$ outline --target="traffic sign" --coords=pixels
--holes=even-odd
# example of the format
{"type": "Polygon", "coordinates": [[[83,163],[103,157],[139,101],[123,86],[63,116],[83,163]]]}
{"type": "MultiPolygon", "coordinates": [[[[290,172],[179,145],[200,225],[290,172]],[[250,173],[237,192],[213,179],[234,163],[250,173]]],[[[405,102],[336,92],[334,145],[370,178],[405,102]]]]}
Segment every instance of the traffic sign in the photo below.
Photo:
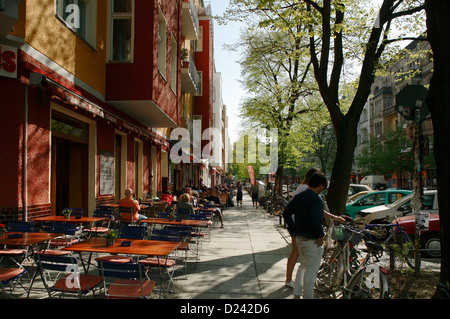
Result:
{"type": "Polygon", "coordinates": [[[407,120],[415,120],[415,110],[420,108],[420,120],[423,121],[429,114],[428,109],[425,104],[425,100],[428,95],[428,90],[422,85],[406,85],[403,89],[398,92],[396,96],[396,103],[395,107],[398,112],[407,120]]]}

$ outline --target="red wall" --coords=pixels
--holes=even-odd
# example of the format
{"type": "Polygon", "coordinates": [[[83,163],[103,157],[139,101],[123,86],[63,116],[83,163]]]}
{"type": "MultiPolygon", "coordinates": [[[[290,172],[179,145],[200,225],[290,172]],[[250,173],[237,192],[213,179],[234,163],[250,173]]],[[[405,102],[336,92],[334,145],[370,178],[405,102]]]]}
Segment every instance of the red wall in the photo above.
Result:
{"type": "MultiPolygon", "coordinates": [[[[171,36],[172,33],[179,44],[181,40],[181,10],[182,2],[170,1],[159,1],[162,10],[167,22],[167,42],[166,69],[166,80],[161,76],[158,70],[157,58],[158,8],[158,1],[135,1],[135,27],[134,58],[133,63],[108,63],[106,66],[106,101],[134,100],[152,100],[167,114],[176,122],[178,121],[178,112],[179,96],[181,92],[180,77],[178,73],[178,86],[175,94],[170,87],[170,58],[171,36]]],[[[180,51],[176,56],[180,57],[180,51]]],[[[181,50],[179,45],[178,51],[181,50]]]]}

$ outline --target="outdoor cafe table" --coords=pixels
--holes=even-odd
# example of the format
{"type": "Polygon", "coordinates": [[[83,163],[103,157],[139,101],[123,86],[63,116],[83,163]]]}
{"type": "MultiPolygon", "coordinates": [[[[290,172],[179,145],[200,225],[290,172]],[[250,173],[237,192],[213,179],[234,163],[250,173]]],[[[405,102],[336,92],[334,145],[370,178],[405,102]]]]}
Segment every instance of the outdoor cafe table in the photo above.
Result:
{"type": "Polygon", "coordinates": [[[149,219],[144,219],[139,221],[139,222],[154,225],[154,224],[171,225],[183,226],[200,227],[208,227],[208,222],[203,220],[192,220],[186,219],[178,220],[170,220],[167,218],[147,218],[149,219]]]}
{"type": "Polygon", "coordinates": [[[63,216],[55,215],[48,215],[50,216],[38,217],[33,219],[32,221],[35,222],[58,222],[73,223],[77,223],[81,224],[86,223],[94,223],[96,222],[108,220],[108,218],[106,217],[93,217],[83,216],[79,218],[75,217],[72,217],[68,219],[63,216]]]}
{"type": "Polygon", "coordinates": [[[115,239],[114,245],[106,246],[106,238],[97,237],[93,237],[77,243],[63,248],[60,250],[70,251],[79,253],[85,272],[87,272],[91,261],[92,253],[102,253],[119,254],[132,255],[155,256],[159,259],[161,257],[166,257],[171,253],[179,246],[180,242],[145,240],[115,239]],[[89,253],[88,266],[86,269],[82,257],[83,252],[89,253]],[[122,246],[122,241],[128,241],[132,244],[128,246],[122,246]]]}
{"type": "MultiPolygon", "coordinates": [[[[0,246],[7,245],[7,246],[24,247],[28,247],[30,250],[30,254],[35,262],[35,251],[33,247],[37,245],[46,243],[50,240],[56,238],[59,234],[48,233],[42,232],[34,233],[36,232],[9,232],[4,236],[0,238],[0,246]],[[12,234],[22,234],[22,237],[8,237],[12,234]]],[[[30,281],[30,285],[28,289],[28,295],[29,295],[35,276],[32,277],[34,278],[30,281]]],[[[38,269],[38,270],[40,274],[40,270],[38,269]]]]}

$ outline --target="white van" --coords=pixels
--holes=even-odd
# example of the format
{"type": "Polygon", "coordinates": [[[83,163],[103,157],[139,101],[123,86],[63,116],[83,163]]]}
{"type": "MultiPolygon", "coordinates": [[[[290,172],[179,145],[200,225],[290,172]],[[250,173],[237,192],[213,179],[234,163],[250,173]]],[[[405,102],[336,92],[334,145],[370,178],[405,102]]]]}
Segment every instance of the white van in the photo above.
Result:
{"type": "Polygon", "coordinates": [[[360,182],[360,184],[366,185],[370,187],[374,190],[381,189],[387,189],[387,184],[384,178],[384,176],[380,175],[371,175],[364,177],[360,182]]]}

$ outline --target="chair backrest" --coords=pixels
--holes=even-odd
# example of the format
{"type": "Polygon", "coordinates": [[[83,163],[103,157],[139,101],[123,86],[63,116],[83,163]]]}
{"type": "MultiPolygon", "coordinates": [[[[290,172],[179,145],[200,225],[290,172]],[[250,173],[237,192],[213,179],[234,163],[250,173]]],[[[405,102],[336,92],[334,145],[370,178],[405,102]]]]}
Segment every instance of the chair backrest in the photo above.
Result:
{"type": "Polygon", "coordinates": [[[157,217],[160,218],[168,218],[170,213],[166,212],[158,212],[158,213],[157,217]]]}
{"type": "Polygon", "coordinates": [[[63,223],[51,223],[50,225],[49,223],[49,228],[47,231],[50,233],[54,233],[68,235],[72,235],[72,236],[81,234],[82,230],[80,226],[75,224],[63,223]]]}
{"type": "Polygon", "coordinates": [[[105,289],[105,295],[109,298],[132,298],[127,293],[127,287],[133,287],[132,291],[139,291],[141,295],[134,295],[133,298],[145,298],[144,282],[146,281],[144,277],[144,268],[142,264],[136,263],[119,263],[99,261],[98,264],[99,273],[103,278],[105,289]]]}
{"type": "Polygon", "coordinates": [[[189,214],[188,217],[189,220],[207,220],[207,216],[205,215],[201,215],[189,214]]]}
{"type": "Polygon", "coordinates": [[[129,207],[119,206],[119,212],[121,219],[122,222],[127,223],[132,223],[135,221],[134,216],[134,209],[133,207],[129,207]]]}
{"type": "Polygon", "coordinates": [[[119,237],[125,239],[145,239],[147,236],[147,228],[144,224],[143,226],[139,225],[125,225],[127,226],[122,226],[119,230],[119,237]]]}
{"type": "Polygon", "coordinates": [[[10,232],[33,232],[34,230],[34,223],[32,222],[10,222],[7,227],[10,232]]]}
{"type": "Polygon", "coordinates": [[[188,215],[191,213],[191,210],[187,208],[177,208],[177,218],[180,219],[188,219],[188,215]]]}
{"type": "Polygon", "coordinates": [[[190,235],[190,231],[182,229],[183,230],[173,229],[153,229],[151,235],[151,239],[156,240],[178,241],[186,241],[190,235]],[[160,238],[158,239],[153,239],[155,238],[160,238]]]}
{"type": "Polygon", "coordinates": [[[96,217],[105,217],[111,219],[115,218],[114,217],[114,210],[112,207],[106,206],[98,206],[96,210],[94,211],[93,216],[96,217]]]}
{"type": "Polygon", "coordinates": [[[79,217],[83,217],[84,215],[85,209],[83,208],[73,207],[75,208],[69,207],[67,207],[63,210],[71,210],[71,216],[79,217]]]}
{"type": "Polygon", "coordinates": [[[62,255],[57,255],[35,254],[36,258],[37,266],[41,272],[45,270],[46,275],[42,276],[44,285],[50,295],[52,291],[52,287],[55,286],[57,280],[61,278],[66,274],[70,274],[71,278],[67,277],[65,281],[65,288],[60,288],[69,290],[75,288],[79,289],[74,291],[81,293],[80,274],[80,269],[78,265],[78,260],[76,257],[68,255],[60,256],[62,255]]]}

